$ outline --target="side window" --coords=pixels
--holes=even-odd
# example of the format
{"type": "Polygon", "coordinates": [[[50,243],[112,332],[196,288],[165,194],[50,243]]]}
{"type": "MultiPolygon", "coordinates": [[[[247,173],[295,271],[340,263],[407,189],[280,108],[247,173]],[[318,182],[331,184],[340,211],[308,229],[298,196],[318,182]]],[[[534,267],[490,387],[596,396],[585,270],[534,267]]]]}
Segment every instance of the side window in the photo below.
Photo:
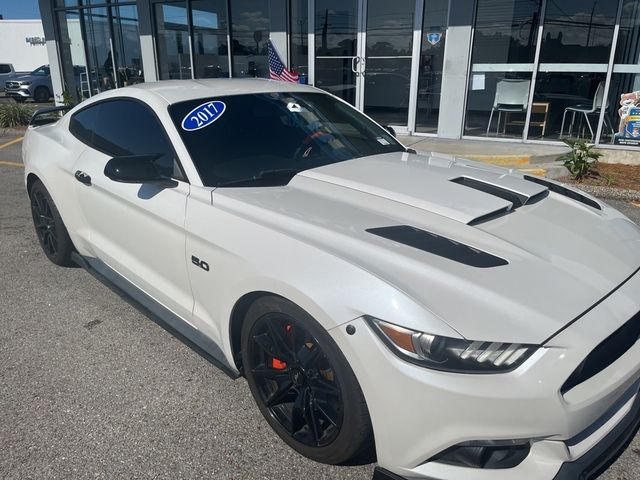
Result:
{"type": "Polygon", "coordinates": [[[124,99],[118,99],[104,102],[97,104],[99,119],[94,125],[92,141],[89,146],[112,156],[122,156],[155,154],[160,155],[156,163],[163,171],[165,175],[178,179],[185,180],[177,163],[172,149],[158,120],[149,108],[138,102],[124,99]]]}
{"type": "Polygon", "coordinates": [[[91,106],[73,115],[70,122],[69,130],[74,136],[84,143],[90,146],[92,145],[94,132],[94,128],[99,111],[100,105],[91,106]]]}
{"type": "Polygon", "coordinates": [[[0,64],[0,74],[6,74],[11,72],[11,68],[6,64],[0,64]]]}

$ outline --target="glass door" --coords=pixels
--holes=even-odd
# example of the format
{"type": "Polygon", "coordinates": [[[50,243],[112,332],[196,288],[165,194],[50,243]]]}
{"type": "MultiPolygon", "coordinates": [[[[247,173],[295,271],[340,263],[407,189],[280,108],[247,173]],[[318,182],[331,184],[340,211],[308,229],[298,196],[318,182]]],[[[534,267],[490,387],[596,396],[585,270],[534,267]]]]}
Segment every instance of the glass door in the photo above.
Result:
{"type": "Polygon", "coordinates": [[[315,0],[313,24],[314,42],[314,85],[343,99],[369,115],[384,126],[390,124],[406,127],[408,123],[416,0],[397,0],[393,2],[386,0],[315,0]]]}
{"type": "Polygon", "coordinates": [[[382,125],[407,126],[409,107],[412,64],[413,32],[414,28],[416,1],[412,0],[367,0],[366,12],[365,48],[359,64],[362,81],[363,93],[362,110],[382,125]]]}
{"type": "Polygon", "coordinates": [[[362,4],[363,0],[316,0],[314,9],[315,59],[315,85],[339,97],[357,107],[361,109],[359,94],[360,67],[359,63],[361,59],[359,38],[362,4]]]}

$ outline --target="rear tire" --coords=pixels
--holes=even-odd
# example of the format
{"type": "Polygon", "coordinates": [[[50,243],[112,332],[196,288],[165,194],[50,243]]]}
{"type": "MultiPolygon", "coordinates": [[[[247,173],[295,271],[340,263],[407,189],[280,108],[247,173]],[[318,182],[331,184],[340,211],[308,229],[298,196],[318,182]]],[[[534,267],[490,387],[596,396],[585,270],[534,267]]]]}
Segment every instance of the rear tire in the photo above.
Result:
{"type": "Polygon", "coordinates": [[[55,264],[61,266],[75,266],[71,259],[71,254],[74,250],[73,244],[68,234],[67,230],[57,209],[49,193],[40,180],[36,180],[29,191],[32,215],[37,236],[42,249],[49,260],[55,264]]]}
{"type": "Polygon", "coordinates": [[[303,455],[315,461],[330,464],[346,464],[369,463],[375,460],[373,432],[366,402],[357,380],[346,359],[326,330],[301,308],[281,297],[267,296],[259,299],[249,308],[243,323],[241,337],[243,368],[252,394],[263,416],[279,436],[290,446],[303,455]]]}

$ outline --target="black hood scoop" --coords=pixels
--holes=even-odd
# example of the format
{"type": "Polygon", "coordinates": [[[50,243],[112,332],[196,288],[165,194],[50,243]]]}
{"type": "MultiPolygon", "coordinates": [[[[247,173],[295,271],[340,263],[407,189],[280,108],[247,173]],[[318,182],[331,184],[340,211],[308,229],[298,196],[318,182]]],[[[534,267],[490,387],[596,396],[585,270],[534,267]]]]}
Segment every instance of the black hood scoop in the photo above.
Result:
{"type": "Polygon", "coordinates": [[[366,229],[367,232],[389,240],[421,250],[447,259],[473,267],[480,268],[489,268],[507,265],[509,263],[504,259],[447,238],[430,232],[406,225],[400,225],[396,226],[390,226],[366,229]]]}
{"type": "Polygon", "coordinates": [[[511,203],[512,205],[487,215],[479,217],[470,222],[469,225],[476,225],[512,212],[526,204],[527,205],[535,203],[547,197],[550,190],[544,190],[534,195],[530,196],[499,186],[483,181],[468,177],[462,176],[449,180],[452,182],[505,200],[511,203]]]}
{"type": "Polygon", "coordinates": [[[549,182],[542,178],[525,175],[524,179],[528,181],[533,182],[546,187],[553,192],[570,198],[574,200],[589,206],[598,210],[602,210],[601,204],[585,196],[578,192],[555,183],[549,182]]]}

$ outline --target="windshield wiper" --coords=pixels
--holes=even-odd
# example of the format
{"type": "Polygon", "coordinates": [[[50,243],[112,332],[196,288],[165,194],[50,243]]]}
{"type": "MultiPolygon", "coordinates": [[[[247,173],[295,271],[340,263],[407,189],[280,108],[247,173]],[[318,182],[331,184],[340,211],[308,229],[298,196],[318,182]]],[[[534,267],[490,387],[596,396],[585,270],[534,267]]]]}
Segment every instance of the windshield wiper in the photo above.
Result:
{"type": "Polygon", "coordinates": [[[271,169],[260,171],[256,176],[219,183],[216,187],[221,187],[240,184],[246,183],[251,184],[266,179],[270,179],[273,177],[278,177],[285,176],[289,177],[287,183],[298,173],[302,171],[302,169],[288,168],[283,168],[279,169],[271,169]]]}

